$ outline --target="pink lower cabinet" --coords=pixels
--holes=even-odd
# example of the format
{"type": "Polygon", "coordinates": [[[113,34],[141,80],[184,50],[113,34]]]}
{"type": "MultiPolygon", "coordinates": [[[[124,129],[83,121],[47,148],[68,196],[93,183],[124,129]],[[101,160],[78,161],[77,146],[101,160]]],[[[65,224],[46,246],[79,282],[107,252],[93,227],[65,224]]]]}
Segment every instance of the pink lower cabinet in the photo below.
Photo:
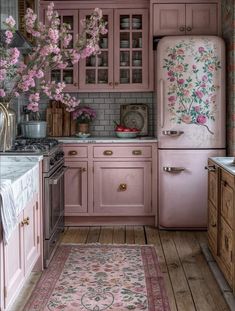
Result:
{"type": "Polygon", "coordinates": [[[81,213],[87,213],[87,200],[88,176],[87,172],[88,166],[87,162],[83,162],[77,161],[71,162],[69,161],[65,163],[67,170],[65,176],[65,216],[75,216],[81,213]]]}
{"type": "Polygon", "coordinates": [[[4,304],[1,296],[1,306],[4,305],[3,310],[7,309],[12,303],[17,296],[27,277],[32,270],[40,255],[40,231],[39,225],[40,211],[38,201],[38,195],[35,195],[33,199],[26,206],[19,216],[19,221],[17,226],[11,236],[9,243],[5,245],[2,242],[3,260],[3,267],[0,268],[4,275],[3,286],[4,304]]]}
{"type": "Polygon", "coordinates": [[[146,215],[151,212],[151,162],[140,161],[136,162],[132,161],[127,162],[115,161],[108,162],[94,162],[94,212],[105,215],[126,215],[131,216],[146,215]]]}

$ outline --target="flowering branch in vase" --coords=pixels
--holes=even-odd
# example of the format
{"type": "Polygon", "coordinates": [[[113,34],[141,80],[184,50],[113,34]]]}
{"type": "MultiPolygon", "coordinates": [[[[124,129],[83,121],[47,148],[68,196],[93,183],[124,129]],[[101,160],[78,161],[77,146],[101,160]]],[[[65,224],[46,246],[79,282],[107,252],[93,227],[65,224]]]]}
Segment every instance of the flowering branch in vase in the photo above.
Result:
{"type": "Polygon", "coordinates": [[[47,81],[46,76],[54,69],[65,69],[72,63],[73,65],[85,58],[91,55],[100,53],[99,42],[99,36],[108,33],[102,18],[102,11],[96,8],[90,16],[82,21],[83,32],[78,36],[73,48],[69,48],[73,37],[69,32],[71,28],[69,24],[61,23],[58,12],[54,11],[54,3],[49,3],[46,13],[46,23],[44,24],[38,20],[37,16],[32,9],[28,8],[24,19],[27,32],[30,34],[36,43],[32,50],[28,55],[28,61],[26,65],[20,58],[20,51],[16,48],[10,47],[15,29],[15,21],[11,16],[6,19],[5,24],[7,28],[5,32],[5,41],[0,43],[0,102],[10,102],[13,98],[18,96],[25,92],[29,92],[29,102],[27,109],[34,112],[38,112],[40,98],[43,93],[51,99],[60,101],[66,106],[66,110],[70,112],[75,110],[80,101],[68,94],[63,92],[66,85],[65,82],[47,81]]]}

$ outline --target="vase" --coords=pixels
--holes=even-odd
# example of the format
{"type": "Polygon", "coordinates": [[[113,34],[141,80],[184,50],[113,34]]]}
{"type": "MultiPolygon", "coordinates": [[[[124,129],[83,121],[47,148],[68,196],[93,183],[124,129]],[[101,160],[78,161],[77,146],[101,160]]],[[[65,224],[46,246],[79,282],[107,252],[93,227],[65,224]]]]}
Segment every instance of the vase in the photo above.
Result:
{"type": "Polygon", "coordinates": [[[14,145],[16,136],[16,114],[14,110],[10,108],[10,103],[0,102],[0,151],[4,152],[11,149],[14,145]]]}
{"type": "Polygon", "coordinates": [[[89,123],[79,123],[78,126],[78,132],[83,133],[89,133],[89,123]]]}

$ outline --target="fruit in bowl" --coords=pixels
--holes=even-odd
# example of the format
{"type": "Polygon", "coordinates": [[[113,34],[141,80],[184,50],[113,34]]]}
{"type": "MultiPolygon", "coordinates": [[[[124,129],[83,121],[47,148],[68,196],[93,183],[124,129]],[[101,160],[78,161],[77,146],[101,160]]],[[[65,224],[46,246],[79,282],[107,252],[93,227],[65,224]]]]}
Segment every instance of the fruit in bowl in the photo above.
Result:
{"type": "Polygon", "coordinates": [[[129,128],[124,126],[120,124],[118,124],[115,122],[116,125],[115,130],[116,136],[120,138],[133,138],[137,137],[138,133],[139,135],[140,130],[136,128],[129,128]]]}

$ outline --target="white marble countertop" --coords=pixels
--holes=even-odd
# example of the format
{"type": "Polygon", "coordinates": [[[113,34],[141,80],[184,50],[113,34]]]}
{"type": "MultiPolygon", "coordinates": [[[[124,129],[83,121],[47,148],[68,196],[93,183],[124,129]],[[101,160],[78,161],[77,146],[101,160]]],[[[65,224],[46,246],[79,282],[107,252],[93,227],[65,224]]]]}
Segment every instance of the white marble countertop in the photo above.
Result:
{"type": "Polygon", "coordinates": [[[97,137],[81,138],[74,136],[72,137],[54,137],[60,141],[61,142],[65,144],[67,143],[86,144],[96,144],[115,143],[148,143],[157,142],[157,138],[155,137],[141,137],[125,139],[116,137],[97,137]]]}
{"type": "Polygon", "coordinates": [[[33,156],[26,156],[18,155],[20,156],[12,155],[11,156],[5,155],[1,155],[0,160],[0,182],[4,180],[10,180],[13,192],[14,199],[16,203],[17,213],[18,214],[25,208],[27,204],[32,198],[34,194],[39,191],[39,162],[43,159],[43,155],[33,156]]]}
{"type": "Polygon", "coordinates": [[[219,165],[225,169],[230,173],[234,175],[235,175],[235,168],[234,157],[211,157],[210,159],[214,161],[215,163],[219,165]]]}

